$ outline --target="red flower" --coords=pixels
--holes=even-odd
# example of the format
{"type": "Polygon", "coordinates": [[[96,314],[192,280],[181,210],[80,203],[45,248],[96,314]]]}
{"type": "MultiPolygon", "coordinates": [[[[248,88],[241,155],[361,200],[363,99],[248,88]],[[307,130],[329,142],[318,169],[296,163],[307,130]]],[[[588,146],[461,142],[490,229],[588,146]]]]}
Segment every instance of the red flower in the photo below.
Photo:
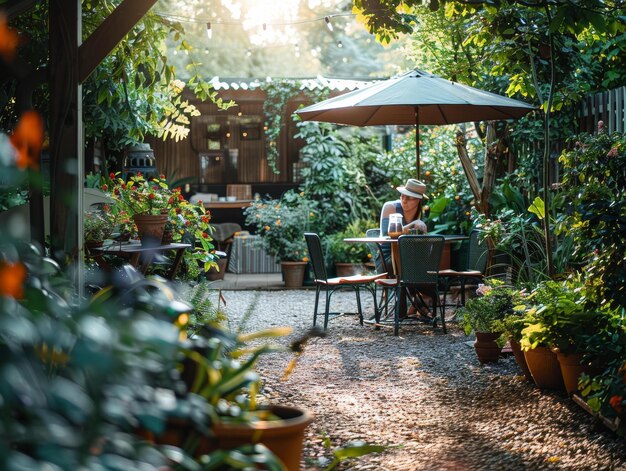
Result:
{"type": "Polygon", "coordinates": [[[16,149],[18,156],[16,164],[19,169],[31,168],[38,169],[40,153],[44,138],[44,129],[43,120],[37,112],[31,110],[23,113],[10,139],[11,143],[16,149]]]}
{"type": "Polygon", "coordinates": [[[0,12],[0,55],[8,62],[12,61],[15,56],[19,42],[19,35],[14,29],[9,27],[6,15],[0,12]]]}
{"type": "Polygon", "coordinates": [[[119,196],[121,193],[119,188],[115,188],[114,190],[114,194],[119,196]]]}
{"type": "Polygon", "coordinates": [[[178,196],[178,200],[181,201],[185,200],[184,199],[184,198],[180,193],[178,196]]]}
{"type": "Polygon", "coordinates": [[[115,179],[115,173],[111,172],[109,175],[110,179],[115,179]]]}
{"type": "Polygon", "coordinates": [[[181,208],[177,207],[176,209],[175,207],[175,212],[176,214],[180,214],[182,212],[181,208]]]}
{"type": "Polygon", "coordinates": [[[206,239],[210,237],[209,236],[206,232],[203,232],[202,235],[202,237],[206,239]]]}
{"type": "Polygon", "coordinates": [[[4,262],[0,262],[0,294],[17,299],[23,299],[23,283],[27,275],[27,269],[23,264],[19,262],[12,264],[4,262]]]}
{"type": "Polygon", "coordinates": [[[161,174],[160,177],[161,180],[165,180],[165,178],[166,178],[164,174],[161,174]]]}
{"type": "Polygon", "coordinates": [[[124,182],[121,186],[121,188],[125,190],[126,188],[127,190],[127,186],[124,182]]]}
{"type": "Polygon", "coordinates": [[[191,225],[191,221],[187,220],[186,222],[185,220],[185,224],[186,226],[190,226],[191,225]]]}
{"type": "Polygon", "coordinates": [[[148,196],[148,197],[150,200],[154,200],[156,197],[156,195],[152,193],[151,192],[148,196]]]}
{"type": "Polygon", "coordinates": [[[210,219],[208,217],[204,216],[202,216],[202,221],[205,223],[209,223],[210,219]]]}
{"type": "Polygon", "coordinates": [[[175,201],[173,196],[169,198],[168,201],[169,204],[174,204],[174,200],[175,201]]]}
{"type": "Polygon", "coordinates": [[[142,173],[141,172],[137,172],[137,176],[136,174],[137,177],[142,177],[142,173]]]}
{"type": "Polygon", "coordinates": [[[105,191],[109,190],[108,189],[108,185],[107,184],[103,184],[102,186],[102,190],[105,191]]]}
{"type": "Polygon", "coordinates": [[[610,398],[609,402],[611,406],[617,413],[621,415],[622,413],[622,400],[623,400],[622,396],[615,395],[610,398]]]}

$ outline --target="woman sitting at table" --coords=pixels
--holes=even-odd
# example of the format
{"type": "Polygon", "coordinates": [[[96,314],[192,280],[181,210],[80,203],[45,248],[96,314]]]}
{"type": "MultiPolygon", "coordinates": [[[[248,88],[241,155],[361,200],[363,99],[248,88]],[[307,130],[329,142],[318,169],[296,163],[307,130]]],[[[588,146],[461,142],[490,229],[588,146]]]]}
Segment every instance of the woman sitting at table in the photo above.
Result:
{"type": "MultiPolygon", "coordinates": [[[[427,198],[425,195],[426,185],[421,181],[414,179],[408,179],[405,185],[396,188],[400,195],[400,200],[385,202],[381,210],[380,221],[380,232],[382,236],[388,236],[389,215],[394,213],[401,214],[403,223],[402,232],[406,234],[412,229],[417,229],[418,233],[427,234],[427,229],[426,224],[420,219],[422,211],[422,199],[427,198]]],[[[388,266],[391,266],[391,249],[388,243],[383,246],[383,252],[388,266]]]]}
{"type": "MultiPolygon", "coordinates": [[[[422,212],[422,200],[428,196],[425,196],[426,186],[423,182],[415,179],[408,179],[405,185],[397,187],[397,190],[400,194],[400,200],[385,202],[381,210],[380,221],[380,232],[382,236],[387,236],[390,215],[396,213],[402,215],[402,231],[404,234],[409,233],[411,229],[416,229],[418,234],[427,234],[427,225],[420,219],[422,212]]],[[[393,266],[391,260],[391,248],[390,244],[383,244],[381,250],[384,256],[387,267],[390,268],[393,266]]],[[[412,304],[409,309],[409,315],[415,314],[415,308],[412,304]]],[[[424,314],[430,312],[425,307],[424,314]]]]}

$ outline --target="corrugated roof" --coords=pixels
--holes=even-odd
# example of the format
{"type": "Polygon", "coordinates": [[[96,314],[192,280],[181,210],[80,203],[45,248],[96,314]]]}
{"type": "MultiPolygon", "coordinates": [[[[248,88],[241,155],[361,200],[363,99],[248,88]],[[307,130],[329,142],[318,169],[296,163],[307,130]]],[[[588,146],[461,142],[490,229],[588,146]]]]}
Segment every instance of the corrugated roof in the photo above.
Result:
{"type": "Polygon", "coordinates": [[[324,77],[320,75],[314,78],[286,79],[272,79],[270,76],[265,79],[251,78],[221,78],[217,75],[208,81],[216,90],[240,90],[253,90],[262,86],[263,83],[271,83],[273,80],[280,81],[290,80],[301,83],[301,89],[315,90],[316,89],[329,89],[332,91],[349,91],[369,85],[376,80],[358,80],[324,77]]]}

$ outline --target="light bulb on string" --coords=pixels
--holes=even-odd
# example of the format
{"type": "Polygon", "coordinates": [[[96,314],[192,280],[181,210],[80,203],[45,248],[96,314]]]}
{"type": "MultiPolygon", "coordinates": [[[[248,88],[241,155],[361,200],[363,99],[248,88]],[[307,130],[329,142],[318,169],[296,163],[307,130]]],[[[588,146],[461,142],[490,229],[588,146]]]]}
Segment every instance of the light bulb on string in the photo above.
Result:
{"type": "Polygon", "coordinates": [[[342,42],[340,39],[337,43],[337,47],[340,48],[344,47],[343,46],[342,42]]]}
{"type": "Polygon", "coordinates": [[[249,57],[251,57],[252,53],[252,52],[249,48],[246,52],[246,56],[249,57]]]}
{"type": "Polygon", "coordinates": [[[212,38],[212,31],[211,22],[207,22],[206,24],[207,28],[207,36],[210,41],[212,38]]]}
{"type": "Polygon", "coordinates": [[[333,32],[333,26],[331,22],[330,16],[326,16],[324,19],[326,25],[330,32],[333,32]]]}

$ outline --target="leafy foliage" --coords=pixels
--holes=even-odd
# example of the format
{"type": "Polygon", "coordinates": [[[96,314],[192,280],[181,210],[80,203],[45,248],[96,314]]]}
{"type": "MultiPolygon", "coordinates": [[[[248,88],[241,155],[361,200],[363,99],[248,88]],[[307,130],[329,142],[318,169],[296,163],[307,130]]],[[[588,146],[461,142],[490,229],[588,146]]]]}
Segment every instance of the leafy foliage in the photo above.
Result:
{"type": "Polygon", "coordinates": [[[503,282],[496,279],[489,279],[485,285],[479,285],[477,292],[478,296],[472,298],[467,301],[465,306],[459,308],[456,315],[462,316],[461,324],[467,336],[472,332],[494,332],[494,326],[499,326],[498,321],[502,321],[506,316],[511,314],[519,299],[519,293],[514,289],[507,286],[503,282]]]}
{"type": "Polygon", "coordinates": [[[587,266],[590,289],[595,300],[600,304],[607,303],[613,307],[620,307],[626,311],[626,268],[624,264],[624,253],[626,253],[626,138],[621,134],[612,134],[601,133],[596,136],[582,135],[578,137],[572,150],[564,152],[560,158],[563,168],[563,184],[565,198],[570,202],[568,224],[577,243],[578,255],[589,262],[587,266]]]}
{"type": "Polygon", "coordinates": [[[259,199],[253,202],[251,206],[245,209],[246,224],[256,228],[258,234],[262,236],[261,242],[269,253],[276,256],[282,261],[302,261],[307,259],[307,251],[304,234],[318,219],[318,212],[315,202],[305,199],[303,195],[290,190],[279,199],[259,199]]]}

